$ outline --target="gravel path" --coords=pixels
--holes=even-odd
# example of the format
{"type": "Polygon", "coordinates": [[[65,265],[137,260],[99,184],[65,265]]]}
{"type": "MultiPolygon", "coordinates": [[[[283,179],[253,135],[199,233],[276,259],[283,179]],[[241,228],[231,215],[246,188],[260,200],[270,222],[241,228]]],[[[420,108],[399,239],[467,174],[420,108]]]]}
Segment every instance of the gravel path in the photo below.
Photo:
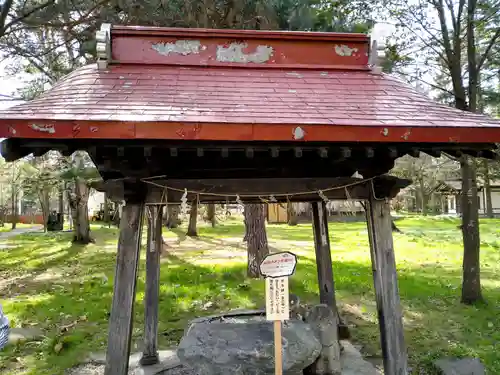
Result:
{"type": "Polygon", "coordinates": [[[32,232],[43,231],[43,226],[41,225],[35,225],[37,226],[27,227],[17,228],[13,230],[5,232],[0,232],[0,240],[8,239],[9,238],[18,235],[32,232]]]}
{"type": "MultiPolygon", "coordinates": [[[[103,375],[105,366],[100,364],[89,363],[74,368],[70,370],[65,374],[69,375],[103,375]]],[[[198,375],[182,366],[179,366],[162,372],[156,375],[198,375]]],[[[130,375],[144,375],[144,371],[141,369],[132,369],[127,373],[130,375]]]]}

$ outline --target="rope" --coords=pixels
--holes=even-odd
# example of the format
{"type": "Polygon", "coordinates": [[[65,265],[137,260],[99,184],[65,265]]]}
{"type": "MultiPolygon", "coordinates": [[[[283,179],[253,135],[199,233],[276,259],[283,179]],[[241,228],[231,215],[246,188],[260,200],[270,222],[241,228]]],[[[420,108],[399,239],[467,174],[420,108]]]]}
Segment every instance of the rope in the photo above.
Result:
{"type": "Polygon", "coordinates": [[[348,184],[323,189],[291,193],[273,194],[275,193],[246,194],[242,195],[240,194],[236,194],[214,193],[201,191],[189,190],[171,187],[166,185],[162,185],[151,181],[151,179],[160,178],[165,176],[159,176],[141,179],[141,181],[160,188],[185,193],[186,191],[191,194],[220,197],[249,198],[258,198],[263,200],[262,196],[271,195],[275,197],[285,197],[296,196],[312,194],[318,194],[330,191],[345,189],[368,182],[371,182],[374,199],[377,199],[374,194],[374,187],[373,180],[381,176],[382,175],[356,181],[348,184]]]}

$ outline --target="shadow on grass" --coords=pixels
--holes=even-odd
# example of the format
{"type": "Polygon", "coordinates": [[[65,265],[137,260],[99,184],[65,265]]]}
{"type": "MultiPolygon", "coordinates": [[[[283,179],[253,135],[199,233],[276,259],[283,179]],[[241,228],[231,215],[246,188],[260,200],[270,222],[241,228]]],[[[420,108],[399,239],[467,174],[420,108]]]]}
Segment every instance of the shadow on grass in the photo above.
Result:
{"type": "MultiPolygon", "coordinates": [[[[37,325],[47,337],[39,343],[24,343],[0,353],[0,373],[26,368],[26,374],[57,375],[82,361],[88,353],[104,350],[107,338],[107,328],[113,288],[115,253],[103,251],[97,246],[79,247],[68,242],[53,252],[53,257],[40,264],[34,263],[30,271],[34,276],[50,269],[61,269],[49,282],[26,280],[23,287],[18,286],[5,295],[7,310],[16,325],[37,325]],[[60,328],[75,323],[66,332],[60,328]]],[[[500,373],[499,357],[495,350],[500,334],[496,326],[500,320],[500,313],[496,307],[500,300],[500,290],[485,288],[483,293],[490,304],[483,306],[464,306],[459,303],[461,275],[460,269],[433,264],[422,267],[411,267],[407,265],[399,270],[400,291],[405,318],[405,330],[414,374],[429,373],[429,363],[438,356],[479,356],[492,373],[500,373]]],[[[160,295],[160,346],[167,347],[177,343],[189,321],[195,317],[238,308],[262,308],[264,304],[264,284],[262,280],[247,280],[245,264],[196,265],[171,254],[162,260],[160,295]]],[[[378,330],[370,264],[368,258],[358,261],[333,262],[337,296],[347,321],[351,326],[353,339],[364,346],[365,354],[375,356],[380,355],[378,330]]],[[[317,303],[317,279],[315,262],[312,255],[300,257],[297,272],[290,280],[290,290],[307,303],[317,303]]],[[[136,296],[133,336],[134,350],[140,350],[143,322],[144,263],[141,259],[136,296]]],[[[23,256],[23,250],[18,248],[3,257],[9,267],[19,267],[17,259],[23,256]]],[[[37,244],[24,254],[29,259],[28,263],[35,261],[47,243],[37,244]]],[[[211,229],[207,237],[214,239],[216,231],[211,229]]],[[[282,228],[270,228],[269,236],[278,237],[272,230],[282,228]]],[[[235,229],[219,232],[235,234],[235,229]]],[[[65,239],[63,235],[53,243],[65,239]]],[[[39,236],[38,241],[46,237],[39,236]]]]}

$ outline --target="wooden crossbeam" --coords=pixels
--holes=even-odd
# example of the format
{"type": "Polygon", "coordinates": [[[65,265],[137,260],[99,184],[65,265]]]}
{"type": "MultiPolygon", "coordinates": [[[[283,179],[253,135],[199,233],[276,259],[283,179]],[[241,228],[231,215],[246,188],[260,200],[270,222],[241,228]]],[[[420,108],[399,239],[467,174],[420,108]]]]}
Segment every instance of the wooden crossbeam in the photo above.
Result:
{"type": "MultiPolygon", "coordinates": [[[[245,203],[262,203],[269,199],[272,194],[278,202],[285,202],[289,201],[298,202],[317,201],[321,199],[319,193],[320,189],[329,200],[343,200],[347,199],[364,200],[369,199],[372,195],[372,186],[375,192],[376,197],[391,198],[398,194],[400,189],[409,185],[411,181],[402,179],[392,176],[382,176],[377,178],[366,180],[348,177],[342,178],[292,179],[288,178],[280,179],[238,179],[212,180],[208,179],[198,180],[169,180],[161,179],[144,181],[150,192],[147,204],[161,203],[160,200],[166,191],[167,202],[179,202],[184,192],[184,188],[188,190],[188,200],[199,199],[201,203],[225,202],[234,199],[238,194],[245,203]]],[[[95,189],[101,191],[106,191],[111,198],[118,201],[123,199],[123,181],[100,182],[92,184],[95,189]]]]}

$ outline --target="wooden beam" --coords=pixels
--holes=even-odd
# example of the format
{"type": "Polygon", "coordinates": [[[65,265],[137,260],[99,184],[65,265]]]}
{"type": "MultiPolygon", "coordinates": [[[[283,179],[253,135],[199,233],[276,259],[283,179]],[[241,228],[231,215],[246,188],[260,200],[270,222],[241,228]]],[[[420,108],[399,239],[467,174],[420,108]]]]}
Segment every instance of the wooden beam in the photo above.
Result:
{"type": "Polygon", "coordinates": [[[441,151],[438,149],[433,148],[429,149],[425,149],[424,152],[433,157],[438,158],[441,156],[441,151]]]}
{"type": "Polygon", "coordinates": [[[128,371],[133,318],[133,311],[141,238],[142,223],[144,208],[144,195],[139,193],[140,186],[135,186],[136,191],[127,190],[126,199],[126,204],[123,208],[120,224],[120,235],[118,244],[117,259],[114,283],[114,290],[109,324],[108,343],[104,375],[126,375],[128,371]]]}
{"type": "Polygon", "coordinates": [[[4,157],[5,161],[9,162],[17,160],[28,155],[33,152],[33,148],[21,148],[21,140],[16,138],[12,138],[10,139],[4,139],[0,144],[0,154],[4,157]]]}
{"type": "Polygon", "coordinates": [[[420,154],[420,150],[417,148],[412,148],[409,152],[410,155],[415,158],[419,158],[420,154]]]}
{"type": "Polygon", "coordinates": [[[402,316],[397,277],[391,225],[390,204],[385,199],[377,200],[372,197],[367,203],[367,221],[371,252],[372,266],[381,339],[385,375],[407,375],[407,357],[404,337],[402,316]]]}
{"type": "Polygon", "coordinates": [[[326,202],[322,201],[312,203],[313,228],[318,280],[320,299],[320,303],[328,305],[337,314],[333,273],[327,216],[326,202]]]}
{"type": "Polygon", "coordinates": [[[148,230],[146,264],[146,287],[144,300],[145,314],[144,343],[143,354],[140,363],[145,366],[155,364],[159,362],[157,341],[158,333],[158,316],[159,298],[160,276],[160,257],[162,249],[162,223],[163,205],[153,205],[148,207],[148,230]]]}
{"type": "Polygon", "coordinates": [[[347,158],[351,157],[351,155],[352,153],[350,148],[348,147],[341,147],[341,151],[342,155],[343,158],[347,158]]]}
{"type": "MultiPolygon", "coordinates": [[[[323,190],[326,197],[331,200],[340,199],[355,199],[362,200],[370,198],[372,186],[377,197],[386,197],[391,198],[397,195],[400,189],[409,185],[411,181],[402,179],[392,176],[384,176],[371,180],[362,180],[350,177],[295,179],[286,178],[262,179],[208,179],[192,180],[188,179],[156,180],[143,182],[152,190],[157,190],[159,195],[164,192],[167,186],[167,198],[169,202],[179,202],[185,188],[190,192],[200,192],[200,202],[205,203],[226,202],[227,198],[233,201],[236,194],[243,195],[253,194],[253,198],[244,198],[245,202],[262,203],[256,195],[266,196],[274,195],[278,202],[297,202],[318,201],[318,190],[323,190]],[[216,195],[203,195],[202,192],[209,192],[216,195]],[[337,186],[339,189],[329,189],[337,186]]],[[[123,180],[93,183],[92,187],[99,191],[107,191],[109,196],[118,201],[123,199],[123,180]]],[[[188,193],[188,200],[198,199],[195,193],[188,193]]],[[[161,203],[158,200],[154,201],[148,200],[149,204],[161,203]]]]}
{"type": "Polygon", "coordinates": [[[371,147],[366,147],[365,152],[367,158],[373,158],[375,154],[375,152],[373,148],[371,147]]]}

